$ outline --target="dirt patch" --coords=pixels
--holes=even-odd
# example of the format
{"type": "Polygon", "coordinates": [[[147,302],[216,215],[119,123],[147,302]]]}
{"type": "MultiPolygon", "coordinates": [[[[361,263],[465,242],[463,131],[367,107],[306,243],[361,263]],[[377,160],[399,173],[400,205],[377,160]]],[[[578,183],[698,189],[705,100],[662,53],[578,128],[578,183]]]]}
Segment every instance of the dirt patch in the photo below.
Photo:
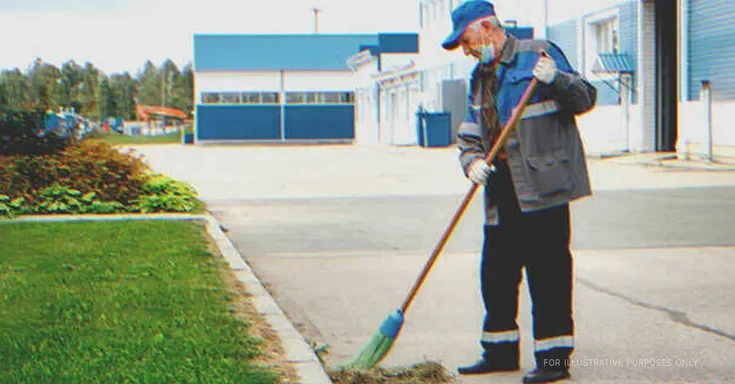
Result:
{"type": "Polygon", "coordinates": [[[406,384],[429,384],[450,383],[455,377],[440,364],[435,362],[428,361],[408,367],[402,367],[389,369],[377,368],[361,371],[350,371],[341,369],[329,371],[328,374],[335,384],[381,384],[385,383],[406,384]]]}
{"type": "Polygon", "coordinates": [[[251,336],[262,340],[262,344],[260,345],[261,355],[252,361],[255,364],[265,367],[274,372],[280,375],[279,383],[299,383],[300,379],[294,366],[286,360],[286,352],[281,343],[276,333],[269,324],[256,309],[249,298],[250,296],[245,290],[244,284],[237,279],[233,272],[225,267],[221,268],[221,270],[231,296],[230,302],[232,314],[249,324],[248,332],[251,336]]]}

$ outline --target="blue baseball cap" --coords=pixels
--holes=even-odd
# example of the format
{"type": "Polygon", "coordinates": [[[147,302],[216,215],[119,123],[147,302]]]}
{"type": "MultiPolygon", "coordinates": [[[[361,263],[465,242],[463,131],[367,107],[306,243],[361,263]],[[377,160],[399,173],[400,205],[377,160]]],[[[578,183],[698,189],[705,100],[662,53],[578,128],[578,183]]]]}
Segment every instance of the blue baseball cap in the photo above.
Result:
{"type": "Polygon", "coordinates": [[[459,5],[452,13],[451,17],[453,25],[453,31],[445,40],[442,44],[442,47],[447,50],[454,50],[459,45],[459,41],[468,26],[473,22],[481,18],[496,15],[493,4],[485,0],[468,0],[459,5]]]}

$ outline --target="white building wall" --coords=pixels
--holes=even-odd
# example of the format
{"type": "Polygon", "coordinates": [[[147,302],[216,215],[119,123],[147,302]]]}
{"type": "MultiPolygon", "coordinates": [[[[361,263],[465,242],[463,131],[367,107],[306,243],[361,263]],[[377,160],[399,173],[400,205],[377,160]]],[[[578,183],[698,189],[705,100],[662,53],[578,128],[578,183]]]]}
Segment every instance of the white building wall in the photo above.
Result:
{"type": "MultiPolygon", "coordinates": [[[[706,119],[705,104],[700,101],[679,103],[679,127],[677,147],[677,152],[680,158],[689,159],[698,159],[705,158],[708,150],[707,145],[709,131],[706,119]]],[[[712,107],[712,131],[713,157],[715,161],[720,160],[735,161],[735,132],[732,128],[732,123],[735,119],[735,102],[713,102],[712,107]]]]}
{"type": "Polygon", "coordinates": [[[238,91],[280,91],[280,73],[277,71],[262,72],[199,72],[195,73],[197,91],[202,92],[215,92],[238,91]]]}
{"type": "Polygon", "coordinates": [[[407,54],[391,53],[386,54],[381,54],[381,66],[383,70],[388,70],[392,68],[401,67],[412,61],[416,61],[418,59],[419,55],[415,53],[407,54]]]}
{"type": "Polygon", "coordinates": [[[378,127],[378,84],[374,77],[378,72],[378,62],[376,56],[371,56],[354,68],[354,72],[352,80],[355,88],[355,144],[360,145],[374,145],[380,143],[380,133],[378,127]]]}
{"type": "Polygon", "coordinates": [[[354,79],[352,71],[284,71],[284,91],[304,91],[302,92],[312,91],[316,92],[323,91],[354,91],[354,79]]]}
{"type": "Polygon", "coordinates": [[[281,79],[279,71],[250,71],[246,72],[195,72],[194,88],[195,100],[197,104],[202,102],[202,93],[213,92],[254,92],[258,91],[273,92],[279,92],[281,88],[281,79]]]}
{"type": "Polygon", "coordinates": [[[380,93],[380,140],[382,144],[399,145],[418,145],[418,139],[416,130],[417,124],[416,112],[422,99],[420,87],[420,77],[418,71],[386,79],[381,82],[380,93]]]}

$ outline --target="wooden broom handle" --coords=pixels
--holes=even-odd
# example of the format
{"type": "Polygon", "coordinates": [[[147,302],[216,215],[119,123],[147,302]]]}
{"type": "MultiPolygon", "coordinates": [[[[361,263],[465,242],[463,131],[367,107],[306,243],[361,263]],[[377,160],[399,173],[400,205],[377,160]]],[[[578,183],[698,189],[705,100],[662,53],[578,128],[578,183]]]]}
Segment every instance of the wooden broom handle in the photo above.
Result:
{"type": "MultiPolygon", "coordinates": [[[[450,223],[432,252],[430,257],[401,307],[403,314],[407,311],[438,257],[446,245],[450,237],[472,200],[479,187],[477,184],[472,183],[472,186],[465,196],[450,223]]],[[[507,141],[511,133],[515,128],[522,115],[538,84],[538,80],[534,76],[521,98],[518,104],[513,110],[512,114],[495,144],[484,160],[490,165],[507,141]]]]}

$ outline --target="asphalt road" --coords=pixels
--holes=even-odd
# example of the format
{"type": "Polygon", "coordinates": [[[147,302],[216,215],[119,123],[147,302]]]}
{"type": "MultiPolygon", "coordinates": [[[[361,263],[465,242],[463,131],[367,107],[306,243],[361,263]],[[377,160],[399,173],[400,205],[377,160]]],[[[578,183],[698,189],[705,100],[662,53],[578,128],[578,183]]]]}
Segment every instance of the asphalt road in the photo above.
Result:
{"type": "MultiPolygon", "coordinates": [[[[340,146],[220,146],[156,146],[139,148],[156,170],[193,183],[215,216],[228,230],[229,237],[305,338],[330,345],[328,359],[331,365],[351,357],[364,345],[388,313],[400,305],[468,187],[468,182],[458,170],[455,149],[424,150],[416,148],[340,146]]],[[[735,373],[735,282],[735,172],[710,172],[639,166],[635,156],[622,162],[590,159],[590,175],[595,195],[572,205],[575,284],[576,350],[572,382],[587,383],[731,383],[735,373]]],[[[403,332],[383,365],[407,365],[427,359],[437,360],[452,370],[479,357],[478,339],[483,310],[479,294],[478,271],[482,223],[481,200],[476,198],[410,309],[403,332]]],[[[523,286],[519,314],[523,371],[533,368],[530,300],[523,286]]],[[[522,373],[459,379],[464,383],[518,383],[522,373]]]]}
{"type": "MultiPolygon", "coordinates": [[[[735,326],[733,322],[735,294],[731,277],[735,269],[735,198],[735,187],[646,190],[606,190],[573,204],[573,245],[576,261],[576,300],[579,344],[575,382],[724,382],[735,375],[735,326]],[[612,368],[603,364],[623,364],[612,368]]],[[[306,338],[331,345],[334,364],[355,354],[395,304],[400,303],[463,196],[416,196],[412,197],[364,197],[216,202],[210,209],[229,231],[230,236],[306,338]]],[[[409,364],[425,357],[441,360],[450,370],[477,357],[476,332],[482,314],[477,295],[476,268],[481,241],[482,214],[480,200],[476,198],[413,306],[413,316],[386,364],[409,364]]],[[[526,370],[532,366],[530,340],[529,297],[523,292],[519,322],[523,330],[526,370]]],[[[495,377],[494,382],[519,382],[518,374],[495,377]]],[[[486,382],[487,378],[461,378],[462,383],[486,382]]]]}
{"type": "MultiPolygon", "coordinates": [[[[251,239],[247,245],[250,253],[264,256],[290,252],[325,252],[332,253],[360,251],[404,251],[410,253],[430,252],[457,208],[463,196],[417,196],[413,197],[374,197],[244,201],[219,202],[212,206],[213,212],[243,208],[241,214],[258,223],[248,228],[251,239]],[[258,238],[278,237],[279,241],[259,242],[258,238]]],[[[572,246],[574,250],[601,249],[718,246],[735,246],[735,187],[689,188],[623,191],[602,191],[572,204],[572,246]]],[[[446,252],[479,252],[481,243],[482,209],[480,199],[476,198],[449,242],[446,252]]]]}

